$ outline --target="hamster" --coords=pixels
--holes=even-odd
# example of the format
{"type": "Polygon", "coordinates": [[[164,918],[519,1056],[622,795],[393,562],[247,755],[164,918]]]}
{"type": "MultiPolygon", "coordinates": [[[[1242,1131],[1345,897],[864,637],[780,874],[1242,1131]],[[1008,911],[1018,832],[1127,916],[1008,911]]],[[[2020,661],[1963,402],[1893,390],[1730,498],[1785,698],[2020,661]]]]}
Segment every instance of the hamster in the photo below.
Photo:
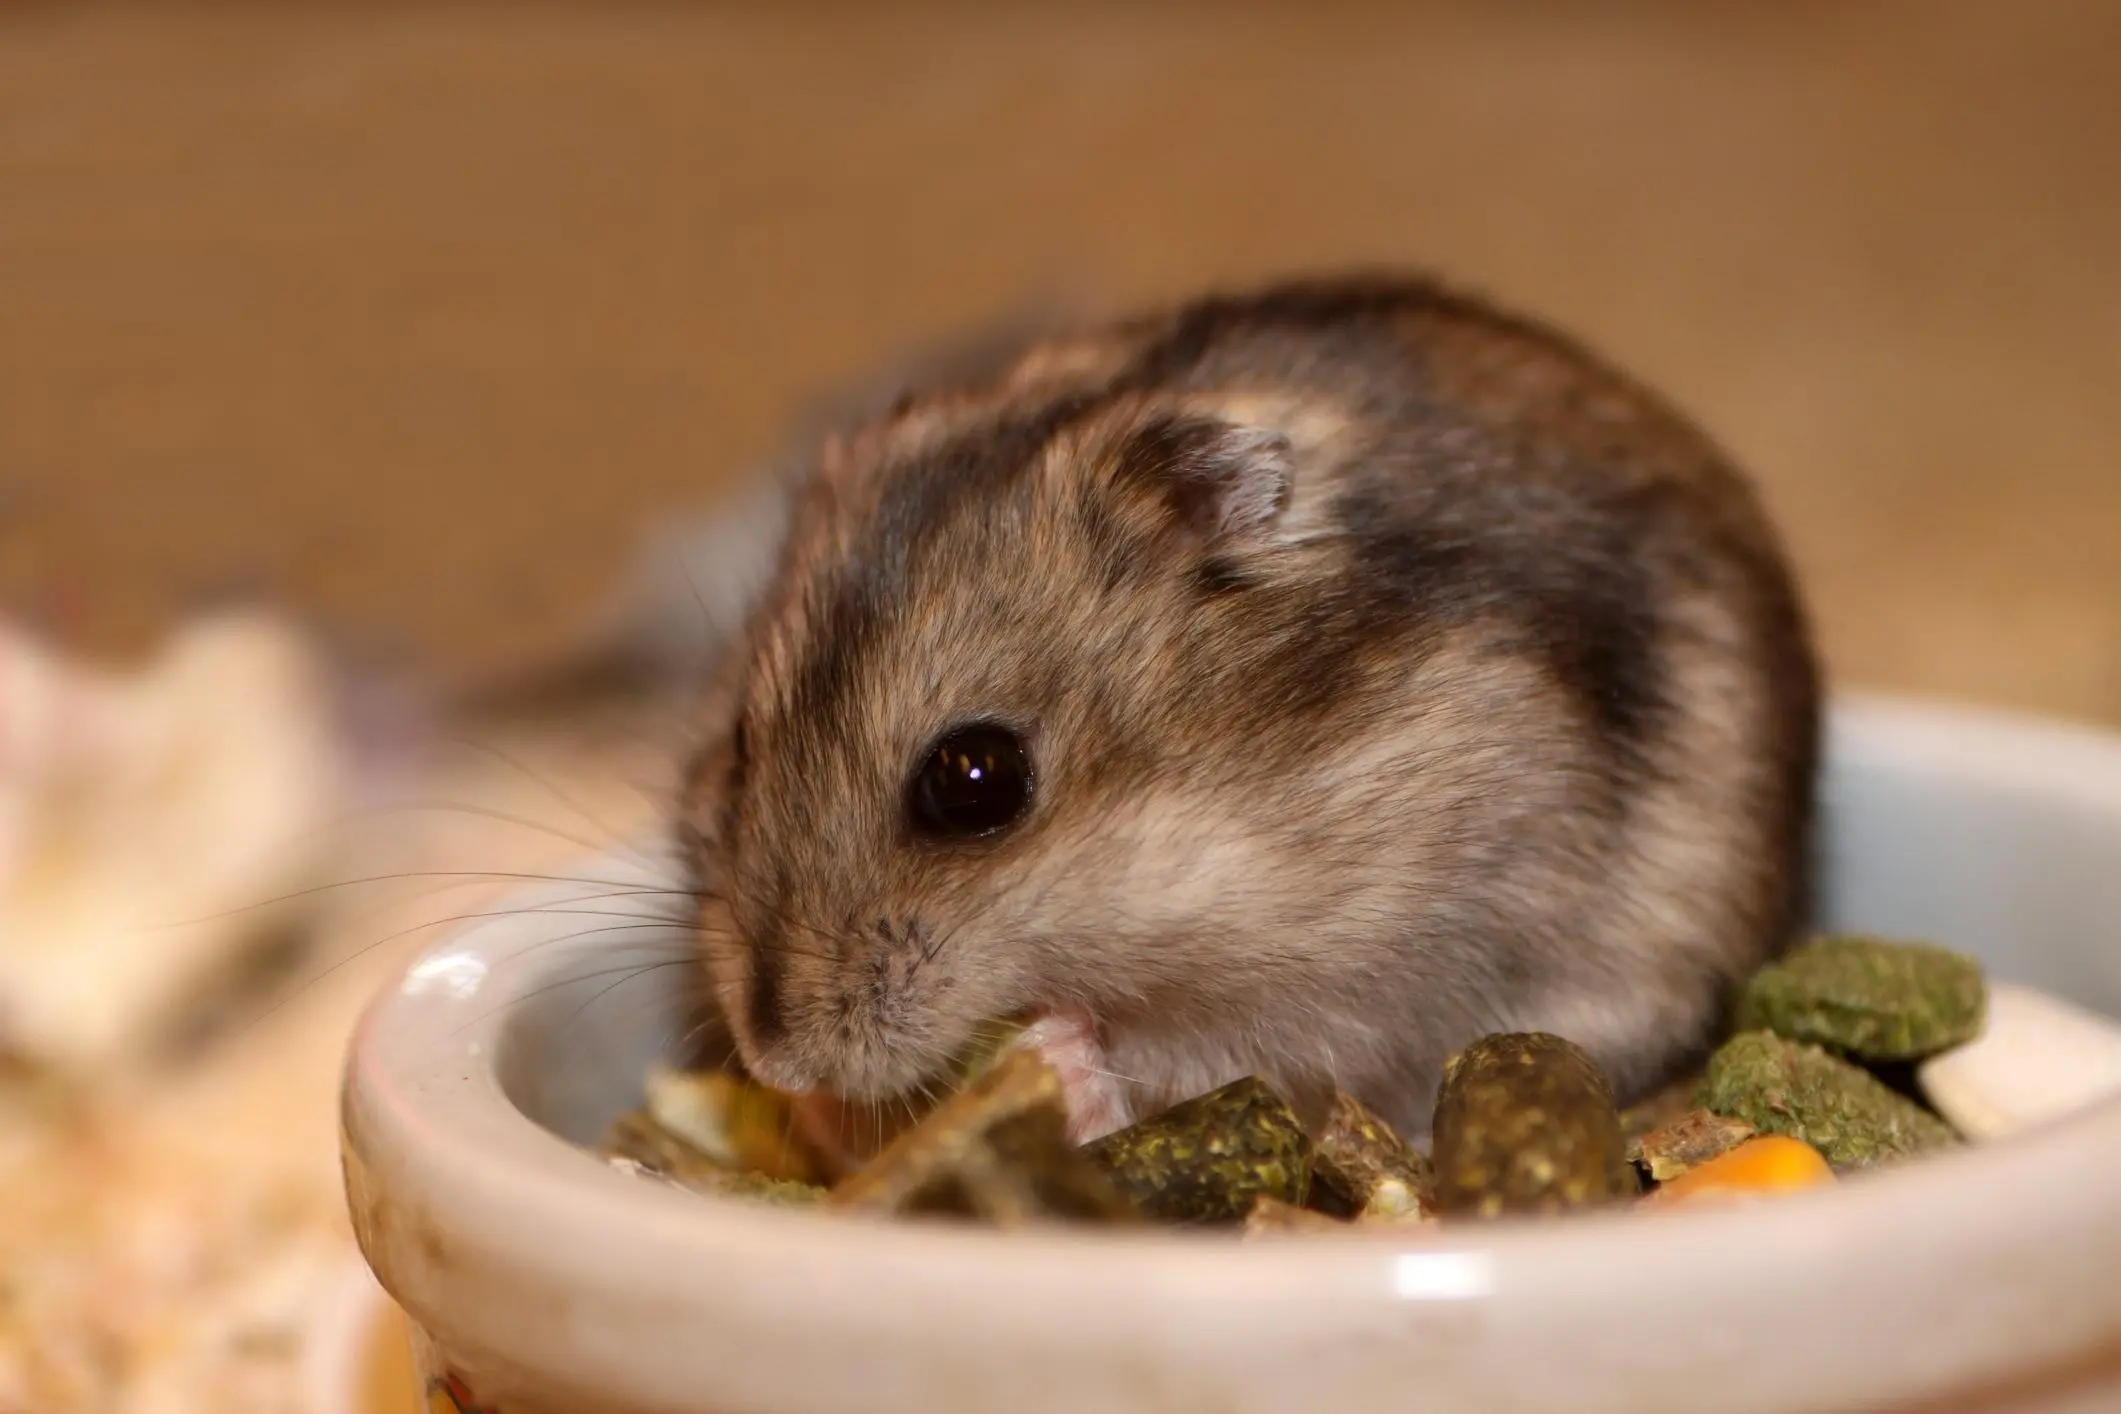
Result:
{"type": "Polygon", "coordinates": [[[1289,280],[1030,338],[912,387],[886,408],[831,431],[793,482],[778,559],[704,701],[678,813],[682,852],[695,879],[700,959],[745,1067],[776,1088],[875,1100],[919,1091],[987,1019],[1020,1016],[1065,1078],[1074,1134],[1084,1140],[1233,1079],[1258,1073],[1311,1112],[1342,1087],[1412,1134],[1424,1134],[1446,1057],[1485,1032],[1543,1029],[1586,1046],[1625,1099],[1668,1081],[1710,1041],[1734,983],[1780,950],[1806,918],[1821,706],[1809,621],[1782,545],[1742,472],[1683,415],[1559,331],[1421,277],[1384,274],[1289,280]]]}

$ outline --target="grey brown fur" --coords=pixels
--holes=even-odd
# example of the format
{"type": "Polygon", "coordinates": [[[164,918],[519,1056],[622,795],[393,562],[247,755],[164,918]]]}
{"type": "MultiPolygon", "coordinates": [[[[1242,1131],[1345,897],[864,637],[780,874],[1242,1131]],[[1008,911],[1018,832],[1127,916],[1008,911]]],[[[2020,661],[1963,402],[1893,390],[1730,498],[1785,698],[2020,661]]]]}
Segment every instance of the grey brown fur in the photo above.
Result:
{"type": "Polygon", "coordinates": [[[1418,279],[1294,282],[1024,343],[975,373],[953,372],[828,437],[800,484],[781,564],[708,703],[684,809],[709,972],[746,1058],[768,1082],[885,1096],[930,1074],[981,1018],[1048,1006],[1088,1012],[1137,1114],[1255,1071],[1306,1099],[1342,1086],[1411,1133],[1424,1132],[1444,1057],[1484,1032],[1549,1030],[1582,1043],[1629,1098],[1699,1053],[1734,981],[1782,946],[1802,916],[1818,740],[1818,679],[1803,612],[1777,540],[1740,472],[1688,421],[1558,333],[1418,279]],[[1020,827],[986,843],[942,845],[914,837],[901,817],[905,777],[940,731],[971,718],[1001,719],[1032,743],[1035,803],[1020,827]]]}

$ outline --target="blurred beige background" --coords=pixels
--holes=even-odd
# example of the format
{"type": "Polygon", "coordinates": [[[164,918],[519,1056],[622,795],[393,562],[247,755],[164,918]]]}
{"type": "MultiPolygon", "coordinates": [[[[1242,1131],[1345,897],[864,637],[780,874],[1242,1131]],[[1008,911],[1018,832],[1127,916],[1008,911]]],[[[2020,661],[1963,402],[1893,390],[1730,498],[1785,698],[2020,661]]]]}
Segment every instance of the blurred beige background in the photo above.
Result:
{"type": "Polygon", "coordinates": [[[1571,325],[1680,399],[1755,468],[1790,532],[1839,677],[2121,720],[2121,6],[2097,2],[1200,6],[256,6],[120,8],[12,3],[0,13],[0,592],[113,649],[139,645],[189,593],[239,575],[463,668],[513,657],[579,617],[657,513],[702,499],[764,448],[798,396],[904,344],[1046,290],[1119,300],[1313,264],[1423,262],[1571,325]]]}
{"type": "MultiPolygon", "coordinates": [[[[36,612],[92,648],[138,651],[202,589],[247,580],[459,672],[504,665],[579,626],[657,517],[710,502],[810,392],[917,341],[1047,293],[1116,302],[1338,262],[1425,264],[1570,326],[1673,395],[1752,466],[1789,533],[1839,679],[2121,721],[2121,5],[2094,0],[1222,5],[312,5],[116,6],[0,0],[0,607],[36,612]]],[[[402,957],[518,879],[649,825],[670,770],[633,739],[468,752],[435,787],[465,807],[375,819],[325,851],[351,887],[324,892],[313,978],[218,1049],[116,1103],[113,1123],[0,1124],[0,1267],[42,1303],[0,1321],[0,1407],[13,1346],[52,1410],[276,1408],[317,1283],[285,1264],[352,1262],[337,1182],[335,1096],[346,1025],[402,957]],[[434,883],[445,871],[501,872],[479,890],[434,883]],[[255,1339],[263,1301],[283,1339],[255,1339]]]]}

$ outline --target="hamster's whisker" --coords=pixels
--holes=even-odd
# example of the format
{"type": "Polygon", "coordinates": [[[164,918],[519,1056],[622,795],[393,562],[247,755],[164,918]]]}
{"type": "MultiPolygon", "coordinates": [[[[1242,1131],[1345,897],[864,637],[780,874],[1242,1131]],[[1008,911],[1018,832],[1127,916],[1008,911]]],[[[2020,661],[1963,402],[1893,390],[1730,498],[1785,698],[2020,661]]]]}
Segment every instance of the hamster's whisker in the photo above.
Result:
{"type": "MultiPolygon", "coordinates": [[[[710,1012],[681,1033],[675,1043],[675,1048],[680,1054],[687,1051],[702,1040],[717,1027],[719,1016],[710,1012]]],[[[699,1000],[708,1003],[712,999],[702,995],[699,1000]]]]}
{"type": "MultiPolygon", "coordinates": [[[[915,1087],[926,1105],[932,1108],[938,1103],[938,1099],[928,1080],[923,1078],[915,1080],[915,1087]]],[[[909,1108],[909,1118],[913,1117],[909,1108]]]]}
{"type": "MultiPolygon", "coordinates": [[[[419,932],[456,923],[517,916],[524,913],[605,917],[633,920],[633,926],[667,930],[673,925],[659,920],[644,920],[637,914],[615,910],[565,909],[504,909],[467,912],[425,920],[366,943],[341,956],[313,976],[305,979],[295,991],[276,1004],[276,1008],[334,975],[341,969],[366,956],[376,949],[419,932]]],[[[524,954],[545,944],[539,943],[524,949],[524,954]]]]}
{"type": "MultiPolygon", "coordinates": [[[[589,825],[600,831],[609,839],[624,842],[626,836],[592,813],[574,797],[550,779],[499,746],[462,735],[454,735],[447,739],[470,750],[484,753],[537,785],[589,825]]],[[[650,856],[637,845],[622,842],[621,849],[643,863],[651,862],[650,856]]]]}
{"type": "MultiPolygon", "coordinates": [[[[407,898],[389,897],[346,915],[340,922],[342,932],[356,924],[364,924],[378,916],[419,900],[437,898],[442,894],[476,886],[477,881],[462,881],[458,883],[438,885],[407,898]]],[[[677,899],[690,897],[680,891],[630,886],[568,896],[565,902],[580,903],[632,899],[677,899]]],[[[675,927],[684,921],[674,913],[668,915],[651,911],[645,904],[637,917],[667,917],[675,927]]],[[[435,919],[414,927],[432,926],[435,919]]]]}
{"type": "Polygon", "coordinates": [[[784,1117],[782,1127],[782,1143],[784,1157],[795,1145],[799,1124],[797,1107],[793,1102],[782,1106],[784,1117]]]}
{"type": "MultiPolygon", "coordinates": [[[[417,879],[442,879],[460,881],[437,888],[473,887],[480,883],[511,882],[621,886],[621,881],[588,876],[507,870],[412,870],[376,874],[326,882],[273,896],[225,910],[159,924],[142,925],[145,930],[159,931],[220,921],[286,903],[296,902],[337,890],[417,879]]],[[[693,891],[685,888],[624,885],[645,895],[666,894],[675,897],[693,897],[693,891]]]]}
{"type": "Polygon", "coordinates": [[[716,616],[707,606],[698,584],[692,573],[690,561],[683,551],[673,544],[670,552],[672,561],[686,584],[699,611],[700,648],[704,657],[712,659],[723,649],[722,630],[716,616]]]}
{"type": "MultiPolygon", "coordinates": [[[[440,813],[460,814],[510,825],[578,847],[588,854],[604,853],[618,844],[617,840],[597,841],[568,830],[499,808],[476,803],[447,800],[412,800],[378,808],[374,814],[403,813],[407,814],[440,813]]],[[[636,852],[636,861],[653,865],[662,862],[636,852]]]]}
{"type": "Polygon", "coordinates": [[[1123,1074],[1107,1068],[1091,1067],[1084,1067],[1091,1073],[1106,1078],[1115,1080],[1141,1088],[1145,1086],[1145,1082],[1138,1078],[1123,1074]]]}
{"type": "MultiPolygon", "coordinates": [[[[630,978],[665,968],[689,965],[690,958],[666,958],[644,962],[630,962],[607,968],[572,974],[531,989],[500,1003],[503,1008],[528,1002],[550,994],[616,974],[619,980],[599,991],[568,1017],[570,1021],[578,1017],[581,1010],[630,978]]],[[[490,1018],[495,1012],[487,1011],[465,1023],[456,1032],[490,1018]]],[[[605,930],[590,929],[573,935],[573,940],[592,937],[605,930]]]]}
{"type": "Polygon", "coordinates": [[[709,887],[703,887],[695,893],[698,898],[737,906],[746,905],[760,909],[784,924],[799,928],[815,936],[844,948],[858,940],[854,934],[846,930],[827,928],[807,921],[791,911],[778,905],[767,903],[752,896],[721,892],[709,887]]]}
{"type": "MultiPolygon", "coordinates": [[[[763,945],[744,944],[776,955],[808,958],[829,963],[838,961],[837,955],[788,943],[776,943],[763,945]]],[[[675,931],[675,925],[655,920],[643,920],[634,923],[617,925],[612,931],[642,930],[675,931]]],[[[687,957],[698,958],[694,934],[687,932],[673,944],[682,950],[687,957]]],[[[524,949],[524,953],[558,942],[570,941],[570,939],[545,939],[524,949]]]]}
{"type": "Polygon", "coordinates": [[[932,962],[958,935],[970,920],[961,920],[935,934],[930,942],[922,948],[916,967],[932,962]]]}
{"type": "MultiPolygon", "coordinates": [[[[360,951],[364,952],[421,931],[450,924],[522,916],[566,916],[603,917],[630,920],[645,927],[673,929],[683,926],[671,920],[649,917],[637,912],[618,909],[594,909],[559,906],[555,905],[524,908],[500,908],[464,912],[421,921],[383,936],[365,945],[360,951]]],[[[525,952],[544,944],[535,944],[525,952]]]]}
{"type": "MultiPolygon", "coordinates": [[[[234,1029],[241,1034],[269,1019],[290,1004],[347,967],[392,942],[422,931],[456,922],[513,916],[522,912],[559,912],[563,910],[538,910],[497,909],[471,912],[425,920],[355,947],[335,957],[318,970],[288,984],[287,989],[248,1021],[234,1029]]],[[[613,910],[577,910],[585,916],[600,916],[636,920],[624,927],[669,931],[674,925],[660,920],[644,920],[637,914],[613,910]]],[[[545,944],[539,943],[524,949],[525,954],[545,944]]]]}
{"type": "MultiPolygon", "coordinates": [[[[645,975],[671,967],[686,966],[691,962],[689,958],[675,958],[644,964],[630,970],[620,969],[622,975],[583,1001],[567,1018],[567,1024],[571,1024],[580,1017],[583,1012],[617,988],[645,975]]],[[[589,980],[608,974],[600,972],[573,977],[570,982],[589,980]]]]}
{"type": "Polygon", "coordinates": [[[1011,1028],[998,1022],[983,1019],[974,1025],[972,1033],[973,1042],[981,1044],[991,1044],[1003,1040],[1010,1032],[1011,1028]]]}

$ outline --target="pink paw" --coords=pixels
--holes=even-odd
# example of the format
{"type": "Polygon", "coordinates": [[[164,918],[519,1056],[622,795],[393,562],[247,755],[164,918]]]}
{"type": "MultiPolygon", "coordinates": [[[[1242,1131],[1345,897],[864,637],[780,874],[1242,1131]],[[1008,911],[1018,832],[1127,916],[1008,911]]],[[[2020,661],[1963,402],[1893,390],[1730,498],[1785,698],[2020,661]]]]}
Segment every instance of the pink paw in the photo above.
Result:
{"type": "Polygon", "coordinates": [[[1090,1018],[1080,1013],[1049,1013],[1026,1029],[1018,1043],[1037,1052],[1059,1075],[1068,1112],[1070,1138],[1079,1145],[1126,1127],[1133,1119],[1122,1081],[1110,1072],[1105,1054],[1090,1018]]]}

